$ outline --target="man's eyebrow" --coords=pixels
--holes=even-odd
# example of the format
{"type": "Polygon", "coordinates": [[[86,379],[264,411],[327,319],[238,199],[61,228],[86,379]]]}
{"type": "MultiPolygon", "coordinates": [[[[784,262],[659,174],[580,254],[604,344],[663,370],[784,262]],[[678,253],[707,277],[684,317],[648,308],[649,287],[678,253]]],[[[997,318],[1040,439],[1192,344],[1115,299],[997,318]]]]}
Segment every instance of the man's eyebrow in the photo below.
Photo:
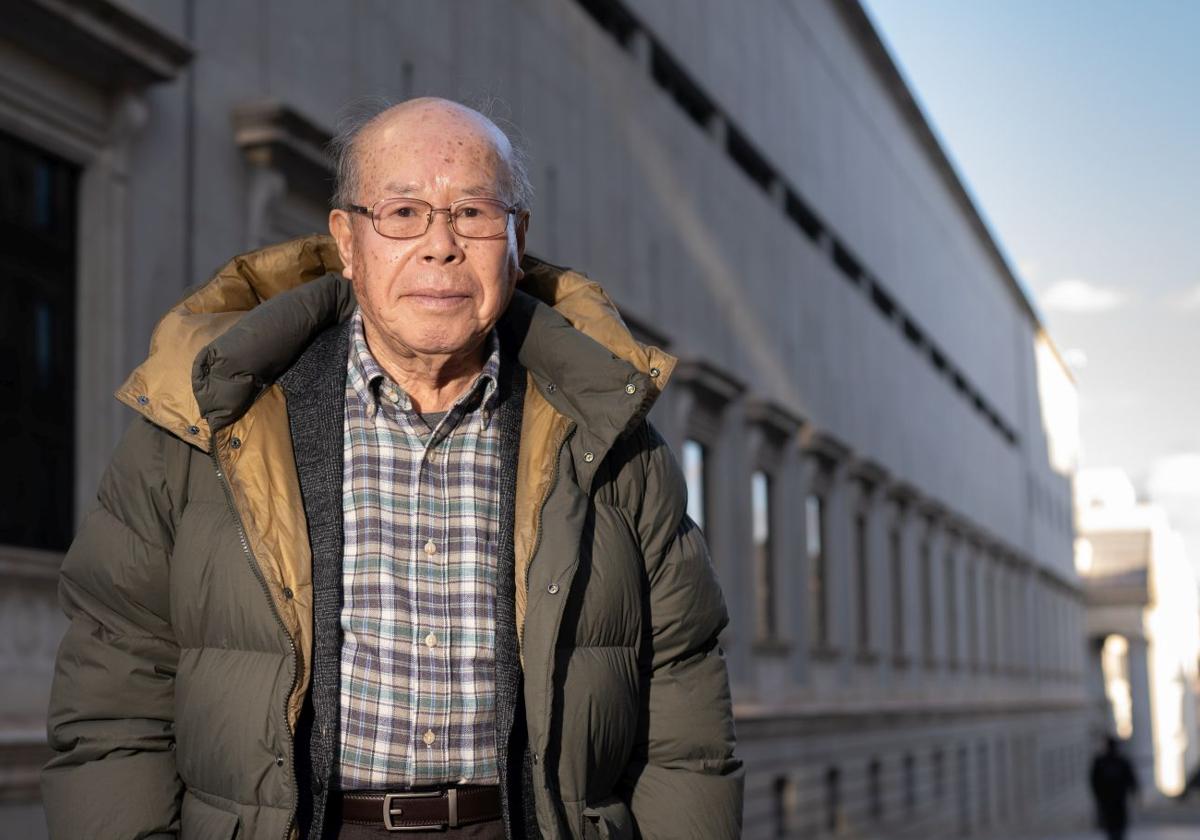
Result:
{"type": "MultiPolygon", "coordinates": [[[[421,185],[415,182],[406,183],[391,182],[383,186],[387,196],[410,196],[421,192],[421,185]]],[[[473,185],[460,190],[462,195],[474,197],[495,197],[499,192],[495,185],[473,185]]]]}
{"type": "Polygon", "coordinates": [[[397,182],[390,182],[383,187],[388,195],[397,196],[403,196],[413,194],[420,191],[420,186],[414,182],[404,184],[397,182]]]}

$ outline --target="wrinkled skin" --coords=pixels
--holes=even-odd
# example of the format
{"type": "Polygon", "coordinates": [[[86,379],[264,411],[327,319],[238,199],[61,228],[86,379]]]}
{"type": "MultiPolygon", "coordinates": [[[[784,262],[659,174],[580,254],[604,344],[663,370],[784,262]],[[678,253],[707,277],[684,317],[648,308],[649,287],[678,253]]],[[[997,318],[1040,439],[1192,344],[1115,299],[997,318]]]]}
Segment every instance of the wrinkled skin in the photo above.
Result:
{"type": "MultiPolygon", "coordinates": [[[[378,235],[368,217],[338,208],[330,213],[329,224],[360,305],[368,344],[381,367],[407,391],[420,411],[445,410],[482,369],[485,339],[509,303],[522,274],[519,265],[524,252],[528,213],[512,216],[503,236],[493,239],[464,239],[453,232],[446,213],[436,213],[427,233],[415,239],[395,240],[378,235]]],[[[369,207],[382,198],[398,196],[421,198],[439,209],[468,196],[486,196],[511,201],[507,188],[511,145],[495,125],[473,110],[444,100],[419,98],[388,109],[364,128],[354,144],[358,174],[354,202],[369,207]]]]}

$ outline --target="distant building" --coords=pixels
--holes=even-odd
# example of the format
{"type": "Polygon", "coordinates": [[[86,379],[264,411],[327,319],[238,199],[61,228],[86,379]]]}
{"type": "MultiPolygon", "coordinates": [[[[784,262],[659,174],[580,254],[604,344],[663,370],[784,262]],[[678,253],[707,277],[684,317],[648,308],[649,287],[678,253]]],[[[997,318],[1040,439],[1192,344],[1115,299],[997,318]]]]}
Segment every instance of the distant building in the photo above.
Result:
{"type": "Polygon", "coordinates": [[[1179,533],[1174,532],[1162,508],[1137,501],[1133,485],[1122,471],[1110,470],[1082,470],[1075,481],[1079,532],[1076,551],[1077,565],[1084,582],[1091,694],[1097,727],[1127,740],[1127,752],[1139,771],[1145,800],[1180,794],[1190,774],[1200,765],[1200,730],[1197,723],[1197,669],[1200,658],[1200,608],[1195,571],[1187,559],[1179,533]]]}
{"type": "Polygon", "coordinates": [[[638,333],[684,359],[654,418],[688,472],[693,514],[706,530],[733,619],[724,638],[747,774],[745,837],[1013,836],[1014,832],[1086,815],[1084,771],[1090,750],[1082,642],[1083,600],[1074,567],[1070,483],[1076,445],[1075,390],[1038,317],[864,12],[854,0],[769,0],[751,5],[710,0],[496,0],[484,3],[218,3],[183,0],[12,0],[0,36],[0,222],[5,245],[0,341],[10,362],[0,380],[6,475],[0,494],[0,802],[0,825],[33,838],[38,826],[36,768],[44,758],[44,710],[61,623],[53,597],[57,565],[129,414],[109,395],[144,354],[155,318],[232,254],[324,227],[330,177],[322,147],[344,102],[362,94],[500,96],[531,151],[536,194],[529,248],[554,262],[576,266],[605,283],[638,333]]]}

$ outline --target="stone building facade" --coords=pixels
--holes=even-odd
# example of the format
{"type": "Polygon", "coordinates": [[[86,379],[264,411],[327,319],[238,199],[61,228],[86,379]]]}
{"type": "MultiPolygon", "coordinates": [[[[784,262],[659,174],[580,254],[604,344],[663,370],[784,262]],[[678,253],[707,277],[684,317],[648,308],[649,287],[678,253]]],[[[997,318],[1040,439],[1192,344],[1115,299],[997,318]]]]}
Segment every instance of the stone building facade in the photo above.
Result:
{"type": "Polygon", "coordinates": [[[42,246],[8,272],[33,296],[9,307],[5,329],[26,364],[12,385],[7,457],[35,467],[7,485],[0,545],[0,797],[4,830],[37,837],[36,766],[44,757],[42,718],[61,621],[54,604],[54,570],[128,416],[109,394],[143,355],[156,317],[234,253],[323,227],[330,182],[323,147],[345,102],[364,95],[445,95],[477,103],[495,97],[494,115],[516,126],[535,163],[531,251],[601,279],[636,330],[684,360],[654,416],[688,472],[693,515],[704,524],[733,618],[725,638],[747,775],[745,837],[1000,836],[1085,813],[1084,768],[1089,751],[1080,586],[1072,565],[1073,386],[1034,311],[862,8],[845,0],[766,0],[749,8],[716,0],[500,0],[484,3],[138,0],[16,0],[0,29],[0,142],[6,182],[5,237],[42,246]]]}

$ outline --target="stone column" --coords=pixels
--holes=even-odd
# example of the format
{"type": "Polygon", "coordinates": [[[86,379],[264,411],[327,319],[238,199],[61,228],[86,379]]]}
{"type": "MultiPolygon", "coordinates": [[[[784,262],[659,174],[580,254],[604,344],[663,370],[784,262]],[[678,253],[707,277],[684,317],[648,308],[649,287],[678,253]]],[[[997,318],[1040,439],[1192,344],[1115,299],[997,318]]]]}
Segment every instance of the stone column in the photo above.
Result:
{"type": "Polygon", "coordinates": [[[1138,775],[1143,802],[1152,800],[1156,791],[1155,780],[1154,739],[1151,700],[1151,675],[1147,640],[1129,636],[1127,665],[1130,690],[1132,734],[1127,745],[1128,756],[1133,763],[1138,775]]]}
{"type": "Polygon", "coordinates": [[[1107,696],[1103,667],[1102,654],[1106,636],[1097,636],[1087,640],[1086,645],[1087,656],[1086,669],[1086,688],[1089,711],[1089,723],[1094,725],[1096,730],[1106,733],[1115,732],[1115,721],[1112,709],[1107,696]]]}

